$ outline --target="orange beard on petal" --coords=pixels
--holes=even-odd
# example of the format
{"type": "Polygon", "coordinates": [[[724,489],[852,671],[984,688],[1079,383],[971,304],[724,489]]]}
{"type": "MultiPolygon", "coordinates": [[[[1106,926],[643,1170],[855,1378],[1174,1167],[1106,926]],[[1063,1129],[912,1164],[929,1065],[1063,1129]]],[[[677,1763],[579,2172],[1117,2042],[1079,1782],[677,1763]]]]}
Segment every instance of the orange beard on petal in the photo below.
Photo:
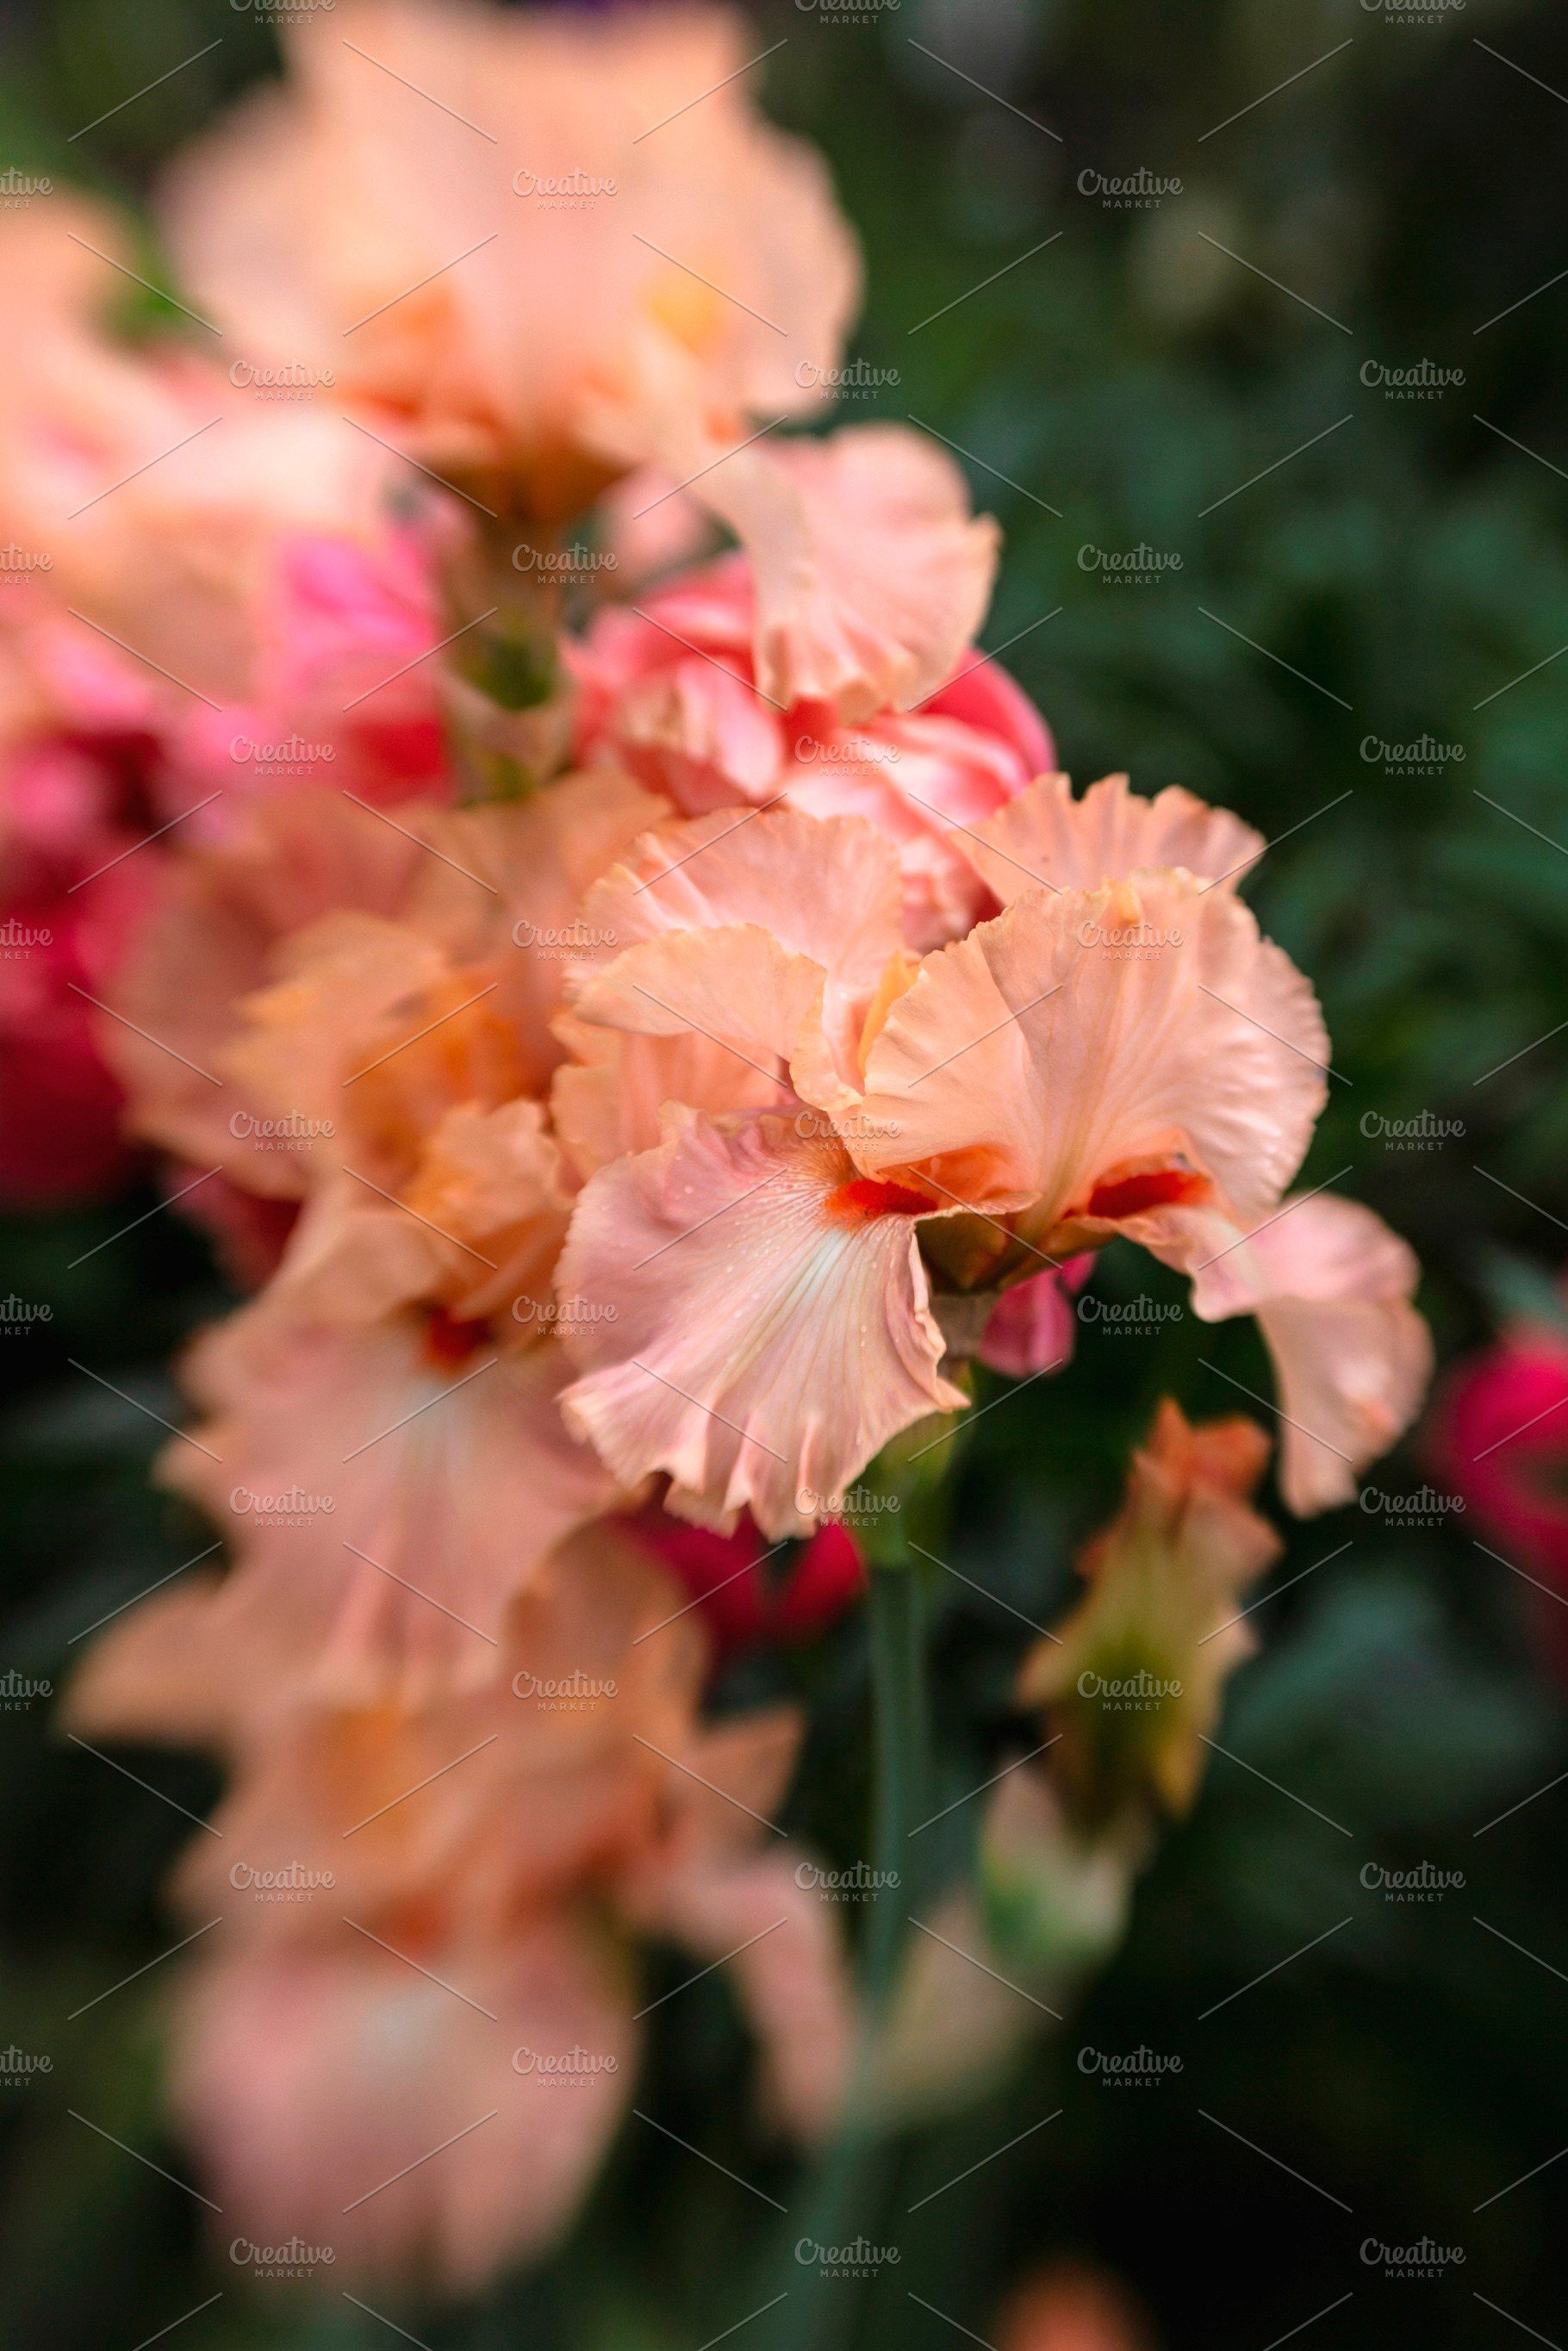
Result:
{"type": "Polygon", "coordinates": [[[480,1347],[489,1343],[490,1332],[487,1322],[460,1320],[438,1304],[426,1310],[423,1348],[426,1361],[442,1372],[460,1369],[480,1347]]]}
{"type": "Polygon", "coordinates": [[[941,1205],[922,1193],[898,1184],[859,1176],[838,1186],[827,1199],[827,1215],[840,1222],[861,1223],[886,1215],[929,1216],[941,1205]]]}
{"type": "Polygon", "coordinates": [[[1121,1221],[1159,1207],[1193,1204],[1207,1198],[1212,1188],[1207,1178],[1191,1170],[1172,1167],[1109,1177],[1096,1183],[1082,1215],[1121,1221]]]}

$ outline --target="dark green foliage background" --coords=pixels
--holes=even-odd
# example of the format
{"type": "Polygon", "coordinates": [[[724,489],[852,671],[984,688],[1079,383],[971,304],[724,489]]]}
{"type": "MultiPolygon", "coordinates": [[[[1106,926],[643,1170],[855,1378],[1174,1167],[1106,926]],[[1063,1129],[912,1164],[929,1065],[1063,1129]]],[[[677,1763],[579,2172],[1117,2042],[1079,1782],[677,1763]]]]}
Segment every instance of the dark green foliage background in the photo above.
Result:
{"type": "MultiPolygon", "coordinates": [[[[1568,261],[1568,16],[1497,0],[1410,21],[1345,0],[907,0],[861,18],[783,5],[753,11],[770,110],[824,145],[867,248],[871,293],[856,350],[897,380],[841,414],[914,415],[971,454],[975,493],[1005,524],[1005,566],[988,633],[1048,714],[1077,780],[1124,767],[1145,790],[1179,779],[1286,839],[1248,885],[1261,919],[1318,984],[1342,1073],[1304,1174],[1369,1201],[1416,1243],[1445,1361],[1485,1336],[1484,1240],[1550,1264],[1568,1227],[1568,1035],[1482,1075],[1568,1019],[1568,670],[1547,665],[1568,643],[1568,282],[1529,297],[1568,261]],[[1109,211],[1077,182],[1145,168],[1184,183],[1158,210],[1109,211]],[[1077,556],[1145,543],[1182,558],[1149,585],[1113,587],[1077,556]],[[1394,402],[1359,371],[1428,361],[1464,375],[1431,401],[1394,402]],[[1401,1155],[1361,1126],[1426,1112],[1463,1124],[1438,1150],[1401,1155]],[[1425,732],[1465,757],[1403,775],[1358,747],[1425,732]],[[1210,127],[1339,44],[1343,51],[1210,138],[1210,127]],[[915,41],[1003,93],[1017,115],[922,55],[915,41]],[[1351,420],[1237,496],[1226,495],[1344,416],[1351,420]],[[1204,242],[1205,234],[1294,289],[1294,300],[1204,242]]],[[[1337,2300],[1313,2346],[1481,2346],[1563,2333],[1559,2169],[1484,2201],[1568,2146],[1568,1786],[1474,1834],[1568,1766],[1566,1723],[1518,1582],[1477,1549],[1466,1523],[1409,1531],[1353,1510],[1291,1531],[1279,1583],[1350,1547],[1260,1614],[1266,1646],[1232,1684],[1222,1743],[1197,1809],[1143,1885],[1131,1940],[1066,2032],[983,2110],[900,2148],[866,2229],[904,2253],[852,2314],[868,2346],[960,2341],[912,2292],[984,2337],[1009,2282],[1050,2252],[1087,2252],[1126,2273],[1177,2351],[1260,2351],[1337,2300]],[[1183,2074],[1118,2095],[1074,2066],[1081,2044],[1179,2052],[1183,2074]],[[1467,2255],[1437,2283],[1385,2283],[1356,2249],[1429,2235],[1467,2255]],[[1359,1883],[1365,1861],[1463,1871],[1440,1904],[1395,1908],[1359,1883]],[[1060,2105],[1062,2117],[907,2220],[910,2204],[1060,2105]],[[1200,2012],[1345,1918],[1322,1946],[1204,2022],[1200,2012]]],[[[180,2351],[367,2349],[398,2338],[340,2298],[312,2308],[240,2283],[200,2239],[192,2201],[69,2119],[73,2105],[183,2171],[156,2105],[156,1975],[68,2024],[68,2012],[166,1946],[157,1883],[186,1832],[177,1813],[57,1740],[42,1704],[0,1714],[0,2040],[52,2054],[50,2076],[1,2090],[0,2345],[129,2351],[221,2289],[223,2299],[179,2328],[180,2351]]],[[[88,1213],[9,1224],[2,1288],[52,1301],[54,1321],[2,1343],[0,1669],[63,1680],[82,1628],[211,1539],[145,1487],[151,1423],[68,1366],[74,1355],[172,1417],[170,1349],[225,1301],[200,1243],[164,1216],[71,1271],[69,1263],[156,1197],[144,1186],[88,1213]]],[[[1066,1604],[1072,1548],[1112,1505],[1125,1457],[1163,1391],[1204,1416],[1270,1384],[1255,1333],[1185,1318],[1142,1337],[1085,1328],[1075,1365],[978,1422],[956,1501],[950,1560],[1031,1616],[1066,1604]]],[[[440,2351],[692,2351],[754,2309],[764,2208],[633,2122],[571,2244],[473,2313],[382,2307],[440,2351]]],[[[274,57],[264,25],[217,0],[62,0],[50,15],[5,6],[0,159],[139,199],[161,156],[274,57]],[[221,46],[80,141],[68,133],[210,40],[221,46]]],[[[717,1978],[664,2009],[637,2104],[789,2202],[792,2175],[733,2094],[745,2043],[717,1978]]],[[[799,1687],[815,1708],[792,1818],[843,1860],[864,1852],[867,1695],[862,1632],[849,1625],[813,1652],[737,1667],[727,1699],[799,1687]]],[[[1023,1628],[952,1578],[939,1578],[934,1651],[944,1801],[987,1777],[1019,1736],[1007,1698],[1023,1628]]],[[[135,1769],[193,1812],[217,1791],[203,1761],[135,1756],[135,1769]]],[[[1094,1279],[1103,1296],[1181,1293],[1156,1268],[1108,1251],[1094,1279]]],[[[1375,1479],[1397,1493],[1426,1473],[1418,1438],[1375,1479]]],[[[961,1868],[977,1807],[964,1809],[943,1858],[961,1868]]]]}

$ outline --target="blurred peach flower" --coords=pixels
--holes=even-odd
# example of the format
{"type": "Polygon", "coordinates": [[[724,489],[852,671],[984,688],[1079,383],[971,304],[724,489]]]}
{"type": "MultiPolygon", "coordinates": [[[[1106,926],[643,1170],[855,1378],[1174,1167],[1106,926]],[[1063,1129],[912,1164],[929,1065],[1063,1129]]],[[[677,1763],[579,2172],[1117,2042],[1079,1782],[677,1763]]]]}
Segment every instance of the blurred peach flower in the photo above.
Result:
{"type": "Polygon", "coordinates": [[[240,361],[230,372],[172,342],[133,350],[114,342],[98,323],[121,287],[128,236],[115,214],[72,198],[57,216],[8,215],[0,229],[0,318],[13,328],[13,360],[0,386],[0,534],[35,562],[24,595],[0,594],[0,621],[52,617],[122,664],[157,713],[156,795],[163,816],[184,815],[204,786],[233,800],[299,771],[378,799],[437,788],[444,776],[436,676],[423,664],[440,636],[433,568],[456,543],[458,509],[391,451],[323,403],[259,402],[240,361]]]}
{"type": "MultiPolygon", "coordinates": [[[[401,1047],[395,1004],[462,966],[486,993],[486,1010],[441,1040],[490,1036],[519,1091],[541,1092],[564,1053],[549,1025],[560,1005],[574,921],[587,884],[658,812],[661,805],[625,778],[605,770],[559,780],[521,806],[451,811],[412,801],[394,817],[356,805],[350,795],[294,786],[237,810],[219,837],[184,851],[160,878],[155,911],[107,993],[102,1045],[127,1090],[133,1131],[199,1168],[219,1167],[242,1191],[298,1198],[339,1165],[340,1129],[355,1130],[358,1105],[441,1055],[440,1044],[389,1077],[351,1072],[401,1047]],[[262,998],[292,935],[290,988],[262,998]]],[[[371,1115],[419,1117],[418,1102],[371,1115]]],[[[440,1109],[465,1097],[447,1089],[440,1109]]]]}
{"type": "Polygon", "coordinates": [[[486,1693],[425,1708],[283,1711],[212,1589],[197,1583],[149,1603],[99,1646],[69,1698],[69,1720],[90,1736],[218,1743],[239,1772],[218,1819],[223,1841],[191,1851],[178,1876],[179,1905],[192,1917],[224,1905],[225,1936],[189,1973],[175,2011],[172,2098],[224,2202],[224,2234],[332,2246],[332,2276],[461,2294],[549,2242],[570,2219],[629,2105],[640,2036],[632,1934],[677,1940],[704,1963],[727,1959],[763,2049],[766,2092],[779,2124],[812,2137],[830,2122],[841,2087],[851,2025],[842,1959],[828,1909],[797,1884],[791,1851],[758,1849],[791,1768],[800,1727],[787,1708],[702,1727],[695,1713],[706,1645],[675,1588],[608,1528],[577,1536],[507,1612],[502,1670],[486,1693]]]}
{"type": "Polygon", "coordinates": [[[762,120],[738,76],[747,57],[737,20],[702,7],[557,16],[426,0],[348,0],[325,43],[311,24],[286,27],[288,80],[255,95],[174,163],[162,192],[165,229],[190,296],[258,363],[333,369],[342,395],[425,462],[486,480],[497,503],[549,522],[570,517],[616,474],[659,455],[673,418],[699,415],[714,435],[739,440],[755,421],[810,407],[859,300],[859,257],[817,155],[762,120]]]}
{"type": "Polygon", "coordinates": [[[395,822],[312,790],[258,806],[244,836],[186,854],[112,1005],[115,1045],[142,1133],[240,1190],[304,1203],[274,1272],[255,1302],[201,1339],[185,1365],[201,1421],[163,1455],[165,1480],[202,1505],[230,1539],[236,1571],[214,1607],[236,1627],[286,1626],[298,1683],[354,1700],[484,1683],[494,1671],[500,1615],[559,1536],[615,1503],[617,1481],[561,1421],[557,1396],[570,1375],[553,1273],[570,1209],[572,1173],[549,1131],[542,1094],[561,1051],[549,1025],[561,992],[583,889],[660,806],[628,779],[606,770],[560,780],[519,806],[404,812],[395,822]]]}
{"type": "Polygon", "coordinates": [[[997,2325],[997,2351],[1151,2351],[1152,2338],[1144,2317],[1124,2287],[1105,2273],[1065,2261],[1040,2270],[1019,2287],[1005,2304],[997,2325]]]}
{"type": "Polygon", "coordinates": [[[1061,1740],[1051,1757],[1051,1774],[1082,1814],[1101,1818],[1148,1795],[1177,1814],[1190,1808],[1203,1768],[1203,1736],[1216,1726],[1224,1681],[1257,1642],[1237,1613],[1242,1595],[1283,1548],[1274,1529],[1249,1506],[1271,1449],[1264,1431],[1245,1416],[1192,1426],[1168,1397],[1160,1405],[1147,1444],[1134,1454],[1122,1510],[1076,1562],[1088,1590],[1051,1639],[1035,1644],[1020,1671],[1017,1696],[1023,1706],[1049,1708],[1061,1740]],[[1139,1697],[1131,1708],[1106,1702],[1108,1696],[1139,1697]]]}

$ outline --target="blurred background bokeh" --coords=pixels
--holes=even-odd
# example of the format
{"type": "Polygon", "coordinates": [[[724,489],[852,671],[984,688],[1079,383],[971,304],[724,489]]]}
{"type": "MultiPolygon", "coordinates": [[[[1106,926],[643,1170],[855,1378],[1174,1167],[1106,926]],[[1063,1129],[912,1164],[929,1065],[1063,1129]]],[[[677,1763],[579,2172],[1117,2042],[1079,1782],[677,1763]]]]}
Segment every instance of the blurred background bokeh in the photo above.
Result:
{"type": "MultiPolygon", "coordinates": [[[[1302,1182],[1336,1181],[1412,1239],[1445,1366],[1486,1345],[1509,1312],[1549,1322],[1568,1233],[1568,16],[1546,0],[1460,0],[1423,10],[1343,0],[905,0],[861,7],[751,6],[767,110],[822,145],[866,250],[870,296],[834,421],[911,416],[953,445],[1007,540],[988,635],[1047,715],[1077,782],[1125,768],[1145,792],[1179,780],[1278,837],[1248,895],[1324,999],[1338,1075],[1302,1182]]],[[[897,2148],[883,2186],[904,2261],[862,2293],[858,2341],[915,2349],[961,2337],[910,2299],[998,2314],[1020,2276],[1058,2257],[1120,2273],[1172,2351],[1260,2351],[1310,2319],[1326,2346],[1487,2346],[1561,2314],[1561,2214],[1568,2147],[1568,1715],[1550,1567],[1445,1501],[1457,1472],[1432,1416],[1347,1510],[1291,1531],[1198,1804],[1145,1880],[1122,1954],[1002,2098],[897,2148]],[[1175,2052],[1181,2073],[1113,2089],[1078,2051],[1175,2052]],[[1427,2238],[1465,2257],[1414,2280],[1360,2252],[1427,2238]],[[1060,2106],[1060,2118],[906,2220],[918,2198],[1060,2106]],[[1377,1871],[1454,1873],[1439,1899],[1393,1901],[1377,1871]]],[[[71,1367],[78,1357],[172,1420],[171,1351],[229,1301],[200,1238],[167,1213],[98,1249],[160,1198],[150,1179],[73,1214],[7,1219],[3,1287],[52,1311],[0,1332],[1,2042],[49,2055],[50,2070],[1,2081],[0,2344],[132,2349],[182,2314],[181,2351],[380,2345],[388,2327],[338,2296],[313,2304],[224,2275],[188,2195],[79,2126],[73,2106],[182,2169],[158,2107],[156,1980],[67,2018],[169,1943],[157,1888],[189,1820],[51,1731],[51,1704],[89,1626],[199,1548],[201,1525],[147,1487],[155,1424],[71,1367]]],[[[1051,1621],[1162,1392],[1210,1416],[1270,1387],[1253,1327],[1186,1318],[1082,1329],[1074,1370],[986,1415],[968,1455],[949,1555],[1030,1618],[1051,1621]]],[[[402,2317],[440,2351],[695,2351],[741,2310],[770,2214],[723,2177],[630,2126],[570,2242],[476,2309],[402,2317]]],[[[0,10],[0,165],[141,203],[161,160],[277,58],[267,13],[218,0],[12,0],[0,10]]],[[[863,1633],[849,1622],[814,1646],[738,1661],[729,1696],[809,1695],[813,1731],[790,1820],[846,1863],[862,1851],[868,1726],[863,1633]]],[[[744,2043],[717,1976],[664,2011],[636,2103],[786,2197],[789,2173],[727,2097],[744,2043]]],[[[936,1663],[942,1787],[956,1799],[996,1768],[1025,1627],[946,1578],[936,1663]]],[[[136,1768],[189,1815],[211,1804],[217,1779],[200,1761],[142,1756],[136,1768]]],[[[1096,1289],[1179,1299],[1176,1276],[1112,1250],[1096,1289]]],[[[946,1823],[956,1869],[973,1823],[946,1823]]]]}

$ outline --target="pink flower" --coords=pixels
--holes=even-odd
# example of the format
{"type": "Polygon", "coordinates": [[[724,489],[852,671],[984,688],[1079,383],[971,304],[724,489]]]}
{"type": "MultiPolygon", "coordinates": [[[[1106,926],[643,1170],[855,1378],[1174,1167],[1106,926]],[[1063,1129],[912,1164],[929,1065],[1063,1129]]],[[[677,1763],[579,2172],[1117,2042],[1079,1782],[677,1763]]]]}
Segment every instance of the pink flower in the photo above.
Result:
{"type": "Polygon", "coordinates": [[[1093,1253],[1086,1252],[1064,1261],[1061,1268],[1048,1267],[1005,1290],[989,1314],[977,1354],[988,1367],[1018,1379],[1064,1364],[1072,1356],[1077,1325],[1070,1299],[1087,1281],[1093,1266],[1093,1253]]]}
{"type": "Polygon", "coordinates": [[[337,11],[330,42],[302,23],[286,34],[289,79],[256,93],[174,165],[164,190],[165,230],[193,300],[257,363],[332,369],[340,395],[429,464],[493,475],[494,503],[557,520],[577,513],[613,475],[658,455],[670,418],[701,415],[713,431],[739,439],[752,420],[812,406],[859,298],[859,260],[817,156],[760,120],[739,73],[747,56],[736,21],[705,9],[576,18],[405,0],[355,0],[337,11]]]}
{"type": "Polygon", "coordinates": [[[1511,1561],[1548,1585],[1550,1593],[1532,1603],[1538,1630],[1561,1677],[1568,1674],[1568,1609],[1550,1600],[1568,1596],[1568,1352],[1556,1332],[1521,1324],[1487,1350],[1458,1366],[1441,1392],[1432,1422],[1430,1448],[1434,1466],[1511,1561]]]}
{"type": "Polygon", "coordinates": [[[0,743],[0,1195],[16,1205],[44,1205],[98,1195],[126,1175],[133,1160],[120,1130],[121,1092],[97,1050],[94,1011],[151,902],[157,854],[132,855],[151,827],[146,788],[148,742],[137,726],[141,697],[55,690],[33,662],[16,661],[10,738],[0,743]]]}
{"type": "Polygon", "coordinates": [[[789,803],[815,815],[862,814],[899,844],[910,946],[921,950],[959,934],[995,903],[970,854],[969,827],[994,814],[1055,758],[1040,715],[1005,673],[970,649],[988,601],[997,545],[994,525],[969,517],[963,480],[946,455],[904,427],[873,424],[842,430],[822,442],[758,444],[714,465],[692,490],[739,531],[743,549],[644,595],[637,612],[609,607],[565,656],[580,690],[576,721],[579,758],[611,757],[690,815],[726,806],[789,803]]]}
{"type": "Polygon", "coordinates": [[[652,1505],[626,1524],[701,1604],[702,1614],[722,1650],[738,1650],[765,1642],[809,1640],[827,1628],[853,1604],[864,1588],[865,1566],[855,1540],[841,1524],[831,1520],[819,1528],[784,1582],[771,1580],[764,1563],[768,1552],[755,1526],[746,1520],[727,1537],[676,1520],[652,1505]]]}

